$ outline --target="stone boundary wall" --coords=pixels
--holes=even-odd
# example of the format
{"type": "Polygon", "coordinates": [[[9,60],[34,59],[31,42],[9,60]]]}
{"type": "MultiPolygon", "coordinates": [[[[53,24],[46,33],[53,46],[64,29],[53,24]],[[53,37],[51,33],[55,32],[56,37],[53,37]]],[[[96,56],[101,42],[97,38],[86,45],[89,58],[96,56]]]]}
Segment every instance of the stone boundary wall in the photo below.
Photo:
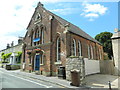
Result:
{"type": "Polygon", "coordinates": [[[80,78],[82,75],[84,79],[85,75],[95,74],[96,73],[100,73],[100,67],[99,60],[89,60],[86,58],[82,59],[84,58],[67,58],[66,61],[66,78],[67,80],[71,80],[71,72],[70,71],[74,69],[80,70],[80,78]],[[84,63],[82,63],[83,60],[84,63]]]}
{"type": "Polygon", "coordinates": [[[67,58],[66,61],[66,79],[70,81],[71,79],[71,72],[70,71],[74,69],[81,70],[81,66],[80,68],[81,64],[80,58],[67,58]]]}

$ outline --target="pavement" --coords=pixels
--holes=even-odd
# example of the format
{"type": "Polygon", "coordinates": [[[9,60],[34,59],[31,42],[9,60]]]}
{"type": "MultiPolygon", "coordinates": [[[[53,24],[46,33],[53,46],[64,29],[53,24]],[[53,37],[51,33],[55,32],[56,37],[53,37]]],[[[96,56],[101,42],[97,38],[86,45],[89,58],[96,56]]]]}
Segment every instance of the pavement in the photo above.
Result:
{"type": "MultiPolygon", "coordinates": [[[[86,84],[88,87],[99,88],[109,88],[109,82],[108,84],[109,80],[111,84],[111,88],[118,88],[119,85],[120,87],[120,83],[118,85],[118,80],[120,82],[120,77],[112,75],[96,74],[94,75],[87,76],[85,82],[86,80],[86,84]]],[[[119,87],[119,89],[120,89],[120,88],[119,87]]]]}
{"type": "MultiPolygon", "coordinates": [[[[110,81],[111,83],[111,87],[114,88],[119,88],[117,87],[120,86],[119,84],[118,86],[118,81],[119,81],[118,78],[120,79],[120,77],[116,76],[110,75],[97,74],[86,76],[85,83],[86,81],[86,85],[85,86],[75,87],[77,86],[72,86],[70,85],[71,81],[68,81],[64,79],[61,79],[57,77],[48,77],[41,75],[37,75],[34,73],[29,73],[18,70],[9,70],[11,71],[7,71],[18,75],[26,76],[24,77],[29,77],[35,79],[41,80],[42,81],[51,83],[62,86],[62,87],[67,88],[77,88],[75,89],[79,88],[83,88],[87,89],[94,88],[109,88],[109,86],[108,82],[110,81]]],[[[4,70],[6,69],[0,68],[0,70],[4,70]]]]}

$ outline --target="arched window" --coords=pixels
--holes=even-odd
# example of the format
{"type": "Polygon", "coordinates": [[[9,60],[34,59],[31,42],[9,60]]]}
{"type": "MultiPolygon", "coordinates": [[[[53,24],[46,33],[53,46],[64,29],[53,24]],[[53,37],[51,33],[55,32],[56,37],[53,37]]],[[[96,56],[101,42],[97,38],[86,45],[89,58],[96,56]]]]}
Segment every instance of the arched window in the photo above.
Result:
{"type": "MultiPolygon", "coordinates": [[[[40,38],[40,32],[38,28],[37,33],[37,34],[36,38],[40,38]]],[[[37,44],[38,46],[40,43],[40,41],[38,41],[37,44]]]]}
{"type": "Polygon", "coordinates": [[[90,60],[90,46],[88,44],[88,57],[90,60]]]}
{"type": "Polygon", "coordinates": [[[99,48],[99,55],[100,59],[99,57],[100,61],[102,59],[101,50],[99,48]]]}
{"type": "Polygon", "coordinates": [[[35,16],[35,21],[39,20],[40,18],[41,20],[41,16],[40,13],[37,13],[36,18],[35,16]]]}
{"type": "Polygon", "coordinates": [[[60,61],[61,59],[61,54],[60,56],[61,51],[61,47],[60,38],[59,36],[57,39],[57,48],[56,52],[57,50],[56,56],[57,54],[57,61],[60,61]]]}
{"type": "Polygon", "coordinates": [[[74,38],[73,40],[73,46],[72,44],[73,50],[73,56],[76,56],[76,42],[74,38]]]}
{"type": "Polygon", "coordinates": [[[35,36],[35,32],[33,32],[32,35],[31,40],[32,46],[34,46],[34,42],[33,41],[35,36]]]}
{"type": "Polygon", "coordinates": [[[78,56],[82,56],[82,50],[80,41],[78,41],[78,56]]]}
{"type": "Polygon", "coordinates": [[[40,44],[40,32],[38,26],[33,33],[33,40],[34,44],[33,45],[35,46],[40,44]]]}
{"type": "Polygon", "coordinates": [[[42,39],[41,44],[45,43],[44,42],[44,32],[45,31],[41,30],[41,41],[42,39]]]}
{"type": "Polygon", "coordinates": [[[92,60],[94,56],[92,55],[94,55],[93,52],[93,47],[91,45],[91,58],[92,60]]]}
{"type": "Polygon", "coordinates": [[[40,33],[38,29],[37,31],[37,38],[41,37],[40,36],[40,33]]]}

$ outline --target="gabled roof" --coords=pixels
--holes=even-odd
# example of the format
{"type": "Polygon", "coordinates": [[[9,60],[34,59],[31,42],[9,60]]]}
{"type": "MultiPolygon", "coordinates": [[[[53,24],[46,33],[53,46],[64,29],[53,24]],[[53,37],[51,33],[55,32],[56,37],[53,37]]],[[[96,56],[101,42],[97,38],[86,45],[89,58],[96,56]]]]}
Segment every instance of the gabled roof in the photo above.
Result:
{"type": "MultiPolygon", "coordinates": [[[[99,42],[86,33],[81,29],[78,27],[69,22],[62,18],[56,15],[48,10],[47,10],[42,6],[44,5],[39,2],[37,7],[39,7],[39,6],[49,13],[51,15],[55,17],[53,18],[55,18],[64,26],[68,24],[69,24],[69,31],[73,33],[81,36],[87,39],[100,44],[101,46],[100,42],[99,42]]],[[[32,19],[31,19],[29,24],[27,28],[28,28],[30,24],[32,19]]],[[[34,13],[32,17],[34,16],[35,12],[34,13]]],[[[36,11],[36,10],[35,9],[35,11],[36,11]]]]}
{"type": "Polygon", "coordinates": [[[97,43],[102,44],[96,40],[86,33],[81,29],[75,25],[73,25],[73,24],[58,16],[47,10],[47,12],[51,14],[53,17],[54,15],[54,19],[55,17],[61,24],[65,26],[65,25],[69,24],[69,30],[67,31],[69,31],[76,34],[81,36],[87,39],[97,43]]]}

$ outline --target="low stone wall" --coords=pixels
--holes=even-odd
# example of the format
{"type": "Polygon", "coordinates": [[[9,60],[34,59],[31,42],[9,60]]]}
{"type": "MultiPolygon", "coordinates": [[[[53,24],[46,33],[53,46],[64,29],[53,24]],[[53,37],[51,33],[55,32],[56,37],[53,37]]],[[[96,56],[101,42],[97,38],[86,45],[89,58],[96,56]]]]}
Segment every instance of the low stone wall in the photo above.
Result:
{"type": "Polygon", "coordinates": [[[82,58],[67,58],[66,61],[66,79],[70,81],[71,79],[71,72],[70,71],[74,69],[80,70],[81,73],[81,62],[82,58]]]}
{"type": "Polygon", "coordinates": [[[100,67],[99,60],[89,60],[86,58],[83,59],[82,57],[78,58],[67,58],[66,63],[66,78],[67,80],[71,80],[71,72],[70,71],[74,69],[80,70],[80,76],[83,80],[85,77],[85,75],[95,74],[96,73],[100,73],[100,67]]]}

